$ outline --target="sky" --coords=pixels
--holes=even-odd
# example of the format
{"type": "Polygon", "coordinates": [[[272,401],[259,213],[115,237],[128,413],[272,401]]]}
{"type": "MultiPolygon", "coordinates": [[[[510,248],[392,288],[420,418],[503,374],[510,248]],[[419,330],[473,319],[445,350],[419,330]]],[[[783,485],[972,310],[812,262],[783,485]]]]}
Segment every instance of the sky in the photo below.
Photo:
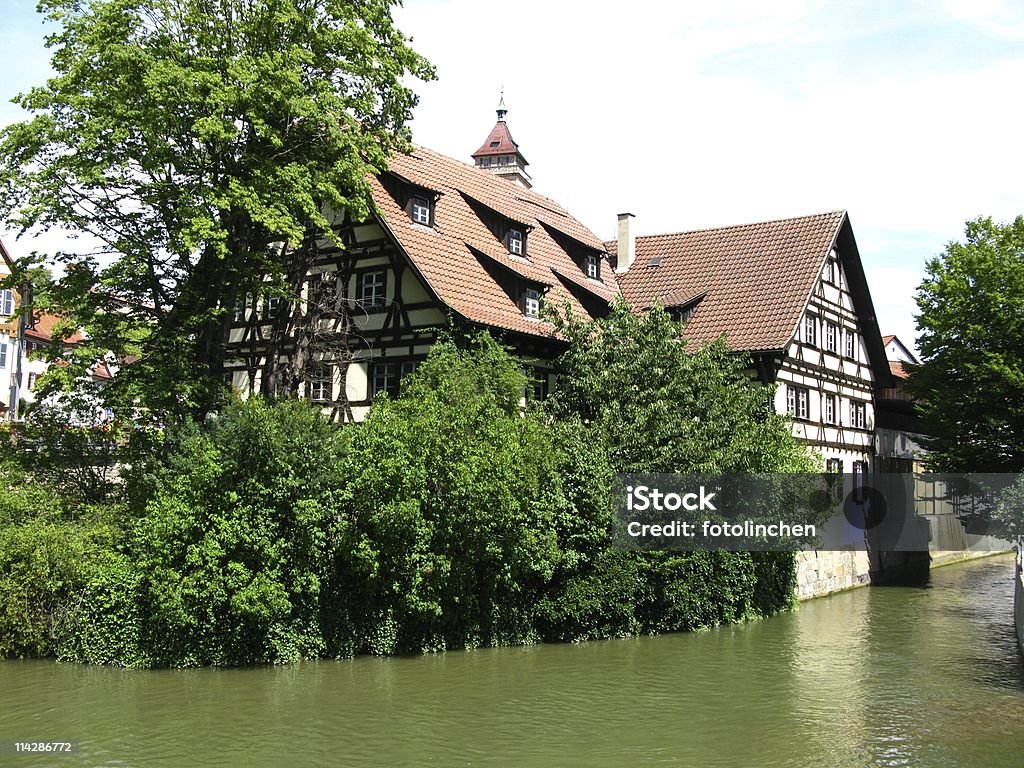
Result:
{"type": "MultiPolygon", "coordinates": [[[[493,3],[480,0],[409,0],[395,11],[396,24],[439,71],[436,82],[410,83],[421,97],[411,124],[414,142],[468,162],[493,125],[498,98],[503,88],[509,129],[527,159],[535,190],[558,201],[604,240],[614,237],[616,213],[632,212],[634,233],[645,235],[743,223],[843,209],[849,213],[882,331],[912,343],[916,335],[913,297],[927,261],[963,235],[964,221],[982,215],[1005,221],[1024,213],[1024,156],[1020,150],[1024,108],[1024,4],[987,0],[826,2],[810,0],[603,3],[554,0],[493,3]]],[[[6,55],[0,102],[43,80],[49,68],[33,0],[0,0],[0,44],[6,55]]],[[[16,253],[56,246],[56,234],[17,242],[0,228],[5,244],[16,253]]],[[[23,117],[18,107],[0,103],[0,125],[23,117]]]]}

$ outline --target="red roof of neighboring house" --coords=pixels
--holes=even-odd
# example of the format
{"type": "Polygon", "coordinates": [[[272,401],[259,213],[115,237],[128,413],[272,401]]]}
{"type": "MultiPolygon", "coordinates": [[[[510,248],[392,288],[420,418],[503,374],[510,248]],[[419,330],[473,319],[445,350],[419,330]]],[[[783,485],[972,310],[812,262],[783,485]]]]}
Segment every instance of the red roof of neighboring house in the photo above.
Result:
{"type": "Polygon", "coordinates": [[[883,346],[887,346],[892,340],[897,337],[894,335],[887,335],[882,337],[883,346]]]}
{"type": "MultiPolygon", "coordinates": [[[[61,319],[57,316],[46,314],[36,314],[34,326],[25,330],[25,335],[27,339],[44,342],[49,342],[53,340],[53,330],[56,325],[61,319]]],[[[64,343],[73,344],[83,341],[85,337],[80,331],[76,330],[73,334],[63,341],[64,343]]]]}
{"type": "Polygon", "coordinates": [[[109,366],[106,362],[100,362],[93,368],[92,373],[93,376],[98,379],[113,379],[113,374],[109,366]]]}
{"type": "Polygon", "coordinates": [[[520,157],[523,165],[529,165],[518,148],[518,144],[514,141],[504,120],[499,120],[495,125],[482,145],[471,157],[475,158],[485,156],[516,154],[520,157]]]}
{"type": "Polygon", "coordinates": [[[902,361],[889,361],[889,365],[890,371],[894,377],[904,380],[908,379],[910,374],[906,370],[902,361]]]}

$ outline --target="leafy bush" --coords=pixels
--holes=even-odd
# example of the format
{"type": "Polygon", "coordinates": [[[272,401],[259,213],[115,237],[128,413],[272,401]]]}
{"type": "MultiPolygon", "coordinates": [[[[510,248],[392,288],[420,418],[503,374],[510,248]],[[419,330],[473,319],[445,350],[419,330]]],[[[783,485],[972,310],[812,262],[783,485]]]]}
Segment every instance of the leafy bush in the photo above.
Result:
{"type": "MultiPolygon", "coordinates": [[[[233,403],[208,423],[174,426],[153,442],[159,451],[125,469],[120,501],[90,506],[82,494],[60,494],[14,465],[0,467],[0,629],[0,655],[48,655],[70,660],[137,666],[239,665],[369,653],[385,654],[698,629],[776,612],[793,604],[794,556],[768,553],[633,553],[611,549],[610,489],[614,470],[803,468],[808,458],[761,408],[763,395],[752,391],[718,349],[698,363],[673,358],[677,371],[663,381],[656,375],[621,393],[625,371],[606,371],[607,381],[574,378],[569,364],[568,388],[545,410],[525,401],[526,378],[518,363],[487,335],[437,344],[395,401],[381,394],[363,424],[340,427],[299,401],[233,403]],[[726,397],[732,404],[708,403],[702,412],[720,428],[739,431],[711,446],[707,457],[675,441],[696,438],[689,410],[702,397],[726,397]],[[658,398],[674,396],[692,374],[695,401],[674,411],[658,398]]],[[[649,343],[676,327],[660,319],[645,327],[649,343]]],[[[594,354],[571,345],[568,357],[594,354]]]]}
{"type": "Polygon", "coordinates": [[[233,404],[206,429],[191,425],[170,436],[166,464],[153,481],[153,494],[130,533],[130,547],[143,579],[144,642],[156,663],[177,665],[276,662],[319,656],[323,650],[318,611],[328,547],[327,531],[341,497],[345,435],[305,403],[290,401],[272,405],[254,398],[243,404],[233,404]]]}

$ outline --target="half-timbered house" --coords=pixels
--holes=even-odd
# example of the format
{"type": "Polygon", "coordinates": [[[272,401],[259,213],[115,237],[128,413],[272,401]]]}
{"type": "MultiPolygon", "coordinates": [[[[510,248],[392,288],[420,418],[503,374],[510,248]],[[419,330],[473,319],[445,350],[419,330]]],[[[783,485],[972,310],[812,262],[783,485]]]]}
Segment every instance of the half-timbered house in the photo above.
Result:
{"type": "Polygon", "coordinates": [[[830,472],[867,473],[872,458],[875,426],[874,397],[876,383],[888,381],[889,370],[865,276],[848,216],[840,211],[783,220],[630,239],[628,213],[620,217],[620,239],[606,244],[619,271],[618,280],[624,297],[638,310],[659,304],[687,323],[684,335],[690,343],[699,345],[724,336],[731,348],[750,355],[754,375],[765,384],[777,385],[775,410],[792,416],[794,435],[820,452],[830,472]]]}
{"type": "Polygon", "coordinates": [[[560,345],[539,311],[545,301],[567,302],[575,313],[600,317],[619,293],[638,311],[659,303],[686,323],[686,338],[696,346],[724,336],[731,348],[750,356],[753,375],[766,385],[777,385],[775,408],[793,419],[794,435],[819,451],[831,472],[867,472],[874,442],[876,387],[888,386],[889,368],[848,214],[841,211],[777,221],[638,238],[629,237],[631,213],[619,216],[619,240],[604,243],[556,202],[531,190],[524,157],[509,133],[501,103],[497,122],[469,165],[423,147],[393,158],[388,171],[372,181],[373,215],[364,222],[337,215],[334,240],[321,237],[295,303],[275,298],[239,302],[230,332],[228,380],[244,393],[259,391],[269,355],[277,357],[296,388],[339,420],[361,420],[378,391],[396,395],[403,380],[426,356],[440,329],[453,319],[497,332],[535,369],[537,394],[543,397],[552,383],[549,370],[560,345]],[[286,339],[273,340],[275,321],[281,311],[304,316],[286,339]]]}
{"type": "Polygon", "coordinates": [[[493,156],[481,150],[475,167],[422,147],[392,159],[388,171],[372,181],[373,215],[364,222],[337,215],[335,233],[341,244],[321,237],[296,302],[274,297],[238,302],[231,328],[226,379],[244,394],[260,390],[269,354],[277,358],[293,392],[297,388],[340,421],[361,420],[377,392],[398,393],[402,378],[422,361],[449,318],[496,331],[535,368],[538,394],[543,396],[550,384],[548,369],[559,345],[539,312],[544,301],[566,302],[574,312],[594,317],[605,313],[618,290],[602,241],[560,205],[497,171],[526,164],[503,124],[504,106],[484,148],[503,151],[497,162],[484,162],[493,156]],[[285,340],[273,337],[280,311],[304,316],[285,340]]]}

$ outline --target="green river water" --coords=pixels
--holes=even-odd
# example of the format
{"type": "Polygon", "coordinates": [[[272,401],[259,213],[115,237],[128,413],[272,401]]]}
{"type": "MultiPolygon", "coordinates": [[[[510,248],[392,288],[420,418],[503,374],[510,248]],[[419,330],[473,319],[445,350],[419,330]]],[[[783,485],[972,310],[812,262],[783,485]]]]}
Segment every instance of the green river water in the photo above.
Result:
{"type": "Polygon", "coordinates": [[[935,570],[927,587],[861,589],[805,603],[796,613],[708,632],[568,645],[486,650],[397,659],[370,658],[243,670],[128,671],[40,661],[0,663],[0,740],[80,741],[78,754],[41,756],[0,754],[0,765],[111,766],[636,766],[979,766],[998,768],[1024,765],[1024,668],[1016,647],[1012,619],[1013,557],[1000,556],[935,570]]]}

